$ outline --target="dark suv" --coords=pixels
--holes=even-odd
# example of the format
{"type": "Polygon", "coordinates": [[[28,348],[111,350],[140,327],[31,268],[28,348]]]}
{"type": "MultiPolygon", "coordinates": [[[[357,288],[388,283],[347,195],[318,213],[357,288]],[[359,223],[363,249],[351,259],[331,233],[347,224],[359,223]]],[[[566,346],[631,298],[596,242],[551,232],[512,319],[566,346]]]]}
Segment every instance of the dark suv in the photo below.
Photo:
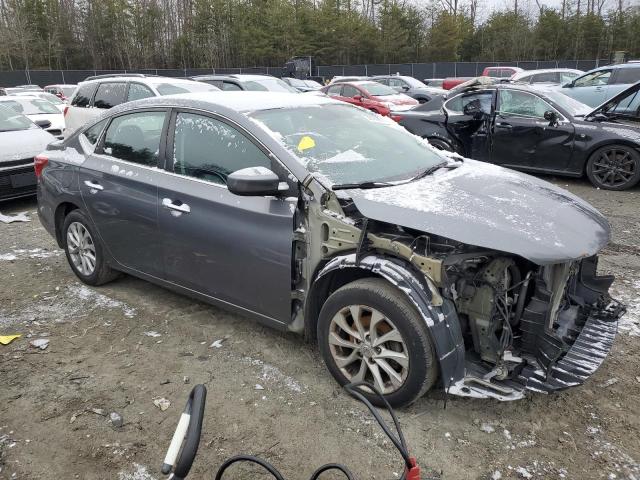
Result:
{"type": "Polygon", "coordinates": [[[191,79],[212,85],[224,91],[262,91],[281,92],[298,93],[297,89],[289,85],[280,79],[272,76],[264,75],[235,74],[231,75],[203,75],[191,77],[191,79]]]}
{"type": "Polygon", "coordinates": [[[521,398],[526,390],[549,392],[580,384],[600,365],[611,348],[623,308],[607,294],[614,277],[597,275],[597,254],[609,240],[610,228],[605,218],[586,202],[542,180],[485,163],[446,155],[380,115],[323,96],[251,92],[240,95],[215,92],[151,98],[117,106],[39,156],[38,211],[42,223],[65,251],[72,270],[85,284],[100,285],[124,272],[251,317],[279,329],[293,331],[317,341],[327,367],[341,384],[361,380],[375,384],[393,405],[412,403],[439,380],[449,394],[510,400],[521,398]]]}

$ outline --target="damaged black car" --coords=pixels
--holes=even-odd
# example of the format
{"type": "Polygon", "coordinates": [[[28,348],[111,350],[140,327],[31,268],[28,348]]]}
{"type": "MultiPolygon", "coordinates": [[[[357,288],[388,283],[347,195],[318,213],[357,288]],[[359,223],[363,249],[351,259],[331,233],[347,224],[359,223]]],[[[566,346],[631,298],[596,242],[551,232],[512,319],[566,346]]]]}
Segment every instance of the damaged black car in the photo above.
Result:
{"type": "Polygon", "coordinates": [[[375,385],[392,405],[407,405],[438,384],[450,394],[505,400],[520,399],[526,391],[551,392],[580,384],[599,367],[611,348],[624,307],[608,295],[614,277],[597,274],[597,255],[611,237],[608,221],[585,201],[544,181],[497,166],[438,151],[391,120],[326,97],[250,92],[241,95],[213,92],[141,100],[118,106],[38,156],[38,213],[43,224],[66,253],[71,270],[87,285],[101,285],[124,272],[316,341],[328,368],[339,383],[365,381],[375,385]]]}
{"type": "Polygon", "coordinates": [[[638,121],[640,96],[638,92],[639,82],[594,110],[550,87],[532,87],[509,84],[488,85],[478,82],[472,82],[464,88],[454,90],[445,97],[439,97],[409,112],[401,114],[400,124],[412,133],[429,140],[436,148],[455,152],[468,157],[523,171],[581,177],[586,175],[593,185],[601,189],[622,190],[634,187],[640,180],[640,125],[638,121]]]}

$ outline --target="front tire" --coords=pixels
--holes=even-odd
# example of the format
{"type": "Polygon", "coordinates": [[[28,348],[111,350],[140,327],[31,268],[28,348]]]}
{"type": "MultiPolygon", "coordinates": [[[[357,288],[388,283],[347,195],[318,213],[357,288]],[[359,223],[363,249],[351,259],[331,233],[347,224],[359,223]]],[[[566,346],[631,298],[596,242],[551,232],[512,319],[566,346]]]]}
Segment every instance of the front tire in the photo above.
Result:
{"type": "Polygon", "coordinates": [[[65,217],[62,230],[63,236],[63,247],[70,266],[76,276],[84,283],[94,286],[102,285],[116,278],[119,275],[106,264],[104,250],[92,225],[86,216],[79,210],[73,210],[65,217]]]}
{"type": "MultiPolygon", "coordinates": [[[[377,278],[368,278],[355,281],[340,288],[329,297],[321,309],[318,325],[318,339],[320,351],[330,372],[341,385],[357,381],[366,381],[373,384],[382,392],[389,403],[396,407],[408,405],[424,395],[435,384],[438,374],[437,361],[426,323],[404,295],[384,280],[377,278]]],[[[374,404],[382,406],[377,395],[364,394],[374,404]]]]}
{"type": "Polygon", "coordinates": [[[427,138],[427,141],[436,149],[450,152],[454,152],[455,151],[453,147],[446,141],[441,139],[435,138],[427,138]]]}
{"type": "Polygon", "coordinates": [[[598,149],[589,157],[586,167],[586,174],[593,185],[601,189],[614,190],[623,190],[631,188],[637,184],[640,180],[640,154],[632,148],[625,145],[608,145],[598,149]]]}

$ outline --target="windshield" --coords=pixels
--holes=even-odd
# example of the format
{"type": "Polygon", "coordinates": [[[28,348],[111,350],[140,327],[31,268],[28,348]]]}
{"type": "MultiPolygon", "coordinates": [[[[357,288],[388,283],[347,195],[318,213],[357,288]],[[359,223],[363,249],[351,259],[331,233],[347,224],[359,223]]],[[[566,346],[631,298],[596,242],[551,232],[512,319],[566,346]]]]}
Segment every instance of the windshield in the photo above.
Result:
{"type": "Polygon", "coordinates": [[[356,84],[366,90],[370,95],[375,96],[380,96],[397,95],[397,91],[385,85],[375,82],[368,82],[364,83],[356,84]]]}
{"type": "Polygon", "coordinates": [[[53,114],[60,114],[61,112],[51,102],[37,98],[26,98],[12,97],[12,100],[4,100],[0,103],[5,106],[10,107],[17,112],[26,115],[53,114]]]}
{"type": "Polygon", "coordinates": [[[589,113],[592,109],[592,108],[578,101],[559,92],[548,90],[550,91],[544,91],[544,95],[550,99],[564,109],[573,116],[583,116],[589,113]]]}
{"type": "Polygon", "coordinates": [[[298,90],[297,90],[281,80],[276,78],[266,78],[264,79],[259,79],[247,81],[243,81],[242,83],[246,90],[255,91],[289,92],[298,93],[298,90]]]}
{"type": "Polygon", "coordinates": [[[14,109],[8,108],[2,104],[0,104],[0,132],[25,130],[38,127],[26,117],[17,113],[14,109]]]}
{"type": "Polygon", "coordinates": [[[310,172],[319,172],[333,184],[337,184],[409,179],[424,170],[444,162],[444,158],[438,154],[424,141],[408,132],[391,120],[371,112],[347,105],[330,104],[307,107],[275,109],[253,112],[250,116],[288,148],[310,172]]]}
{"type": "Polygon", "coordinates": [[[219,89],[212,85],[206,83],[193,81],[195,82],[183,82],[171,84],[167,83],[156,85],[156,88],[159,94],[163,96],[186,93],[193,93],[209,91],[218,91],[219,89]]]}

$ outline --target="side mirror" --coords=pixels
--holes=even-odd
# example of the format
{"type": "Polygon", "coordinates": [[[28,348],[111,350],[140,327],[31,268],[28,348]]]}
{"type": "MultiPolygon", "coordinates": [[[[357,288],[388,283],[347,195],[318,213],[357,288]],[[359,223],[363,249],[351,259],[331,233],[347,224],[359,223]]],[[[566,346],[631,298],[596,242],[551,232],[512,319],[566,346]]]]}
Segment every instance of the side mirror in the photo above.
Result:
{"type": "Polygon", "coordinates": [[[549,126],[554,126],[558,124],[558,116],[556,112],[551,110],[549,110],[544,112],[544,119],[548,121],[549,122],[549,126]]]}
{"type": "Polygon", "coordinates": [[[402,91],[406,92],[410,90],[410,87],[406,85],[403,85],[401,88],[402,91]]]}
{"type": "Polygon", "coordinates": [[[43,129],[49,128],[51,126],[51,122],[48,120],[36,120],[35,122],[37,126],[38,126],[43,129]]]}
{"type": "Polygon", "coordinates": [[[574,82],[576,81],[571,81],[569,82],[568,82],[563,85],[562,84],[562,88],[573,88],[574,86],[574,82]]]}
{"type": "Polygon", "coordinates": [[[361,95],[357,95],[352,98],[356,101],[362,101],[363,99],[363,97],[361,95]]]}
{"type": "Polygon", "coordinates": [[[231,173],[227,178],[227,187],[231,193],[241,196],[260,196],[277,195],[282,191],[280,188],[280,179],[276,174],[267,168],[263,167],[249,167],[231,173]]]}

